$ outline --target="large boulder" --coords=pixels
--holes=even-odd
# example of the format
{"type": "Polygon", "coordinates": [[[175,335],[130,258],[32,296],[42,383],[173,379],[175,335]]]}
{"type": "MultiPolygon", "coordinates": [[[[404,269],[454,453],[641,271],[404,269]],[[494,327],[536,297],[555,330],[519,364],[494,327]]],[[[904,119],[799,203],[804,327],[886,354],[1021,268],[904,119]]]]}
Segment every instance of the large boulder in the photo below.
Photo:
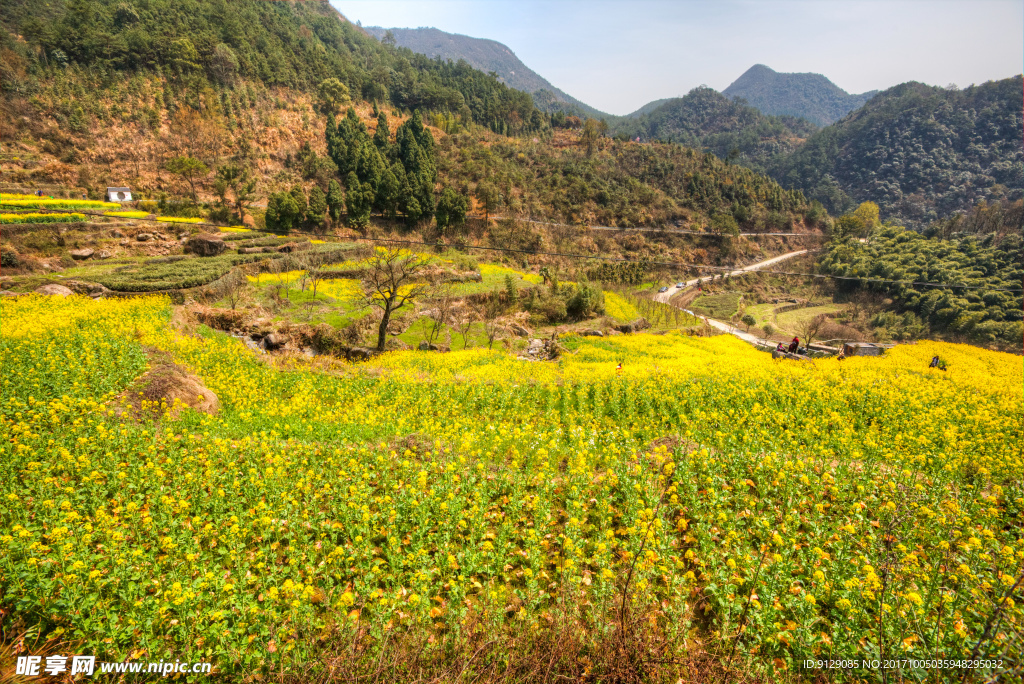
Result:
{"type": "Polygon", "coordinates": [[[578,333],[581,336],[585,336],[604,337],[604,333],[602,331],[594,329],[596,330],[583,330],[578,333]]]}
{"type": "Polygon", "coordinates": [[[266,335],[263,339],[263,345],[265,349],[271,351],[279,349],[285,346],[288,340],[285,336],[279,333],[273,332],[266,335]]]}
{"type": "Polygon", "coordinates": [[[63,284],[75,294],[86,295],[95,298],[105,297],[109,292],[107,288],[101,284],[68,280],[63,284]]]}
{"type": "Polygon", "coordinates": [[[150,233],[143,232],[136,234],[135,239],[140,242],[145,242],[149,241],[153,239],[153,235],[150,233]]]}
{"type": "Polygon", "coordinates": [[[72,290],[67,287],[57,284],[51,284],[43,285],[35,289],[35,292],[45,295],[66,297],[74,294],[72,290]]]}
{"type": "Polygon", "coordinates": [[[85,260],[89,259],[94,255],[95,251],[90,248],[85,248],[81,249],[70,250],[69,253],[72,258],[76,260],[85,260]]]}
{"type": "Polygon", "coordinates": [[[619,326],[618,330],[624,333],[629,333],[638,332],[642,330],[648,329],[651,327],[649,322],[645,318],[641,317],[629,323],[619,326]]]}
{"type": "Polygon", "coordinates": [[[518,323],[513,323],[509,328],[512,332],[518,336],[523,337],[530,337],[532,333],[530,330],[518,323]]]}
{"type": "Polygon", "coordinates": [[[184,245],[184,251],[187,253],[192,253],[202,257],[216,256],[224,252],[227,247],[225,242],[217,236],[206,233],[200,233],[189,238],[184,245]]]}
{"type": "Polygon", "coordinates": [[[359,347],[353,347],[347,351],[346,358],[351,361],[367,361],[378,354],[378,351],[359,347]]]}

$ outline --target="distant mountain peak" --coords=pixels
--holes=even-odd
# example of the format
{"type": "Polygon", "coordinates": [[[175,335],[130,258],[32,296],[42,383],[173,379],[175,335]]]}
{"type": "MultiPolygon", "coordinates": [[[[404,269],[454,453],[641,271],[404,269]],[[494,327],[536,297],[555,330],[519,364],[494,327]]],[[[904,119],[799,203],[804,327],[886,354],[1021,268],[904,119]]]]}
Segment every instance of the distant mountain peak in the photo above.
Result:
{"type": "Polygon", "coordinates": [[[764,64],[755,64],[745,72],[722,93],[732,98],[743,98],[748,104],[769,115],[786,115],[802,117],[819,126],[824,126],[832,123],[866,103],[877,91],[859,94],[850,94],[837,86],[821,73],[779,73],[764,64]]]}
{"type": "Polygon", "coordinates": [[[430,57],[456,61],[463,59],[471,66],[486,73],[494,72],[508,87],[532,94],[536,107],[551,112],[561,109],[567,112],[598,118],[608,116],[563,92],[524,64],[509,47],[497,41],[446,32],[433,27],[399,28],[365,27],[364,31],[380,40],[390,31],[396,45],[430,57]]]}

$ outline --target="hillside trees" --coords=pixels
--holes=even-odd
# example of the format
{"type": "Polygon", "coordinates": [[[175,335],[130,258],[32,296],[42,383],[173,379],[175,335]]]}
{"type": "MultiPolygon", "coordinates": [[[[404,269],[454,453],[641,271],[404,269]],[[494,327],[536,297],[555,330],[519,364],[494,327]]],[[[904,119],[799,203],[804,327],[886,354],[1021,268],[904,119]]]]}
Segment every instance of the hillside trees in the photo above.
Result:
{"type": "Polygon", "coordinates": [[[168,161],[166,168],[172,173],[182,178],[188,185],[193,203],[197,203],[197,184],[205,178],[209,172],[209,168],[202,161],[186,155],[175,157],[168,161]]]}
{"type": "Polygon", "coordinates": [[[217,169],[216,176],[233,194],[235,207],[239,222],[244,221],[246,204],[253,200],[256,181],[248,167],[244,167],[233,163],[229,163],[217,169]]]}
{"type": "Polygon", "coordinates": [[[147,0],[143,5],[114,0],[75,0],[65,3],[44,3],[10,0],[4,4],[5,29],[24,37],[26,49],[21,51],[33,80],[50,77],[51,70],[69,64],[100,73],[113,82],[119,73],[155,73],[159,68],[175,85],[161,101],[171,115],[183,94],[190,105],[205,87],[230,87],[241,79],[268,87],[296,88],[315,96],[320,108],[335,111],[350,99],[377,99],[401,108],[447,113],[467,124],[473,122],[504,134],[534,133],[549,125],[547,116],[538,113],[529,94],[508,88],[495,77],[474,69],[464,62],[445,62],[381,43],[343,19],[327,3],[269,3],[258,0],[219,0],[183,5],[173,0],[147,0]]]}
{"type": "Polygon", "coordinates": [[[343,119],[335,124],[334,117],[328,117],[325,133],[328,154],[344,178],[350,204],[349,221],[359,225],[367,221],[371,210],[392,218],[401,212],[410,223],[433,218],[435,208],[434,188],[437,177],[437,153],[432,134],[423,124],[418,110],[397,129],[393,143],[389,140],[387,116],[379,111],[376,132],[372,138],[354,110],[350,107],[343,119]]]}
{"type": "Polygon", "coordinates": [[[772,175],[785,185],[800,188],[834,213],[846,212],[859,202],[869,200],[878,203],[882,217],[916,229],[956,211],[964,211],[983,200],[1018,200],[1024,193],[1024,154],[1020,143],[1024,127],[1024,115],[1021,110],[1022,76],[1015,77],[958,90],[934,87],[910,81],[875,95],[864,107],[810,136],[796,152],[772,162],[772,175]]]}
{"type": "Polygon", "coordinates": [[[450,187],[444,187],[438,199],[435,215],[438,228],[443,235],[461,229],[465,223],[468,207],[468,198],[450,187]]]}
{"type": "MultiPolygon", "coordinates": [[[[839,288],[850,292],[866,290],[892,299],[896,313],[916,315],[936,332],[961,337],[981,343],[1018,349],[1023,332],[1021,283],[1024,279],[1024,242],[1019,235],[1009,235],[996,246],[986,246],[986,238],[969,236],[947,240],[926,237],[898,226],[882,226],[873,233],[870,245],[853,241],[832,241],[818,264],[823,272],[848,278],[839,282],[839,288]],[[869,278],[898,282],[869,282],[869,278]],[[936,282],[939,286],[922,285],[936,282]]],[[[917,325],[911,317],[899,324],[904,327],[917,325]]]]}

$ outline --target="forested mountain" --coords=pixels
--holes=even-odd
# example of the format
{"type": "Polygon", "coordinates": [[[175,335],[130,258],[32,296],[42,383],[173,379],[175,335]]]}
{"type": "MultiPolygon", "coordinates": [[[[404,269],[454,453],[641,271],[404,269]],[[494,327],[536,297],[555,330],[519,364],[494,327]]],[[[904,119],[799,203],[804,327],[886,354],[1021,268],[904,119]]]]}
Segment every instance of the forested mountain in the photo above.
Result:
{"type": "Polygon", "coordinates": [[[959,210],[967,210],[981,200],[1018,199],[1024,191],[1024,119],[1021,108],[1023,78],[1019,76],[958,90],[938,88],[911,81],[880,93],[859,110],[814,134],[794,154],[778,159],[771,172],[786,187],[798,187],[838,214],[867,199],[878,204],[883,218],[916,228],[959,210]]]}
{"type": "Polygon", "coordinates": [[[393,43],[429,57],[456,62],[462,59],[475,68],[487,73],[494,72],[502,82],[510,87],[533,95],[536,106],[546,112],[564,111],[568,114],[601,118],[609,116],[564,93],[524,64],[510,48],[497,41],[449,33],[433,28],[398,28],[364,27],[367,32],[380,40],[393,43]]]}
{"type": "Polygon", "coordinates": [[[813,125],[804,120],[793,117],[780,117],[768,116],[753,108],[732,100],[710,88],[702,86],[694,89],[684,97],[670,99],[647,113],[618,119],[612,125],[612,132],[629,139],[639,136],[643,140],[669,140],[712,152],[722,158],[760,170],[766,167],[775,156],[785,154],[793,150],[816,129],[813,125]]]}
{"type": "Polygon", "coordinates": [[[163,103],[172,108],[179,99],[197,109],[204,88],[229,92],[238,79],[269,87],[287,87],[314,93],[328,79],[339,79],[348,92],[333,95],[388,102],[406,109],[418,108],[450,113],[463,121],[483,124],[499,132],[537,131],[543,124],[529,96],[464,63],[439,62],[407,50],[384,46],[348,22],[325,2],[282,3],[253,0],[138,0],[72,0],[41,3],[31,0],[4,0],[1,67],[5,92],[31,97],[42,85],[55,79],[82,80],[82,89],[64,96],[59,113],[66,122],[81,108],[83,116],[99,116],[98,98],[124,82],[123,74],[145,72],[166,80],[174,101],[163,103]]]}
{"type": "Polygon", "coordinates": [[[824,76],[816,73],[779,73],[764,65],[758,64],[749,69],[722,92],[730,98],[742,98],[749,105],[768,115],[802,117],[818,126],[825,126],[834,122],[863,105],[879,91],[872,91],[860,94],[849,94],[837,86],[824,76]]]}

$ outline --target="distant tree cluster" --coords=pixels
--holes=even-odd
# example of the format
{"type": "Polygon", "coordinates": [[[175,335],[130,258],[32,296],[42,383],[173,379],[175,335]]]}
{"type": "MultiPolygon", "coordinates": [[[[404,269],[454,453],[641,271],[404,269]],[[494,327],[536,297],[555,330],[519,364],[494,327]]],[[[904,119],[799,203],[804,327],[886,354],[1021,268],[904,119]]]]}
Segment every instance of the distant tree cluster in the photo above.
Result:
{"type": "Polygon", "coordinates": [[[863,289],[880,293],[894,301],[897,310],[874,321],[875,326],[902,326],[962,337],[977,342],[1018,349],[1023,335],[1021,284],[1024,280],[1024,241],[1018,233],[1007,236],[996,245],[993,234],[946,240],[926,236],[897,226],[883,226],[872,231],[868,244],[853,240],[833,240],[819,262],[823,272],[839,276],[904,281],[899,283],[871,283],[865,280],[838,280],[840,290],[863,289]],[[941,283],[950,287],[931,287],[915,283],[941,283]],[[955,285],[974,286],[977,290],[955,285]]]}
{"type": "MultiPolygon", "coordinates": [[[[348,222],[353,225],[366,225],[372,211],[391,219],[402,216],[410,223],[431,220],[439,207],[434,195],[437,177],[437,150],[432,134],[424,125],[418,110],[398,128],[392,143],[387,115],[378,110],[376,128],[373,137],[351,107],[337,124],[332,113],[328,117],[325,132],[328,154],[344,181],[348,222]]],[[[468,202],[451,188],[446,188],[441,192],[440,219],[444,229],[464,223],[468,202]]]]}
{"type": "Polygon", "coordinates": [[[694,89],[682,98],[670,99],[651,111],[636,117],[620,118],[611,123],[610,130],[624,141],[640,137],[642,141],[676,142],[693,148],[709,151],[732,163],[741,163],[751,168],[762,171],[769,167],[776,156],[794,151],[802,139],[816,131],[817,127],[803,119],[790,116],[768,116],[740,101],[731,100],[713,89],[703,86],[694,89]]]}
{"type": "MultiPolygon", "coordinates": [[[[67,68],[82,67],[96,71],[109,86],[120,72],[146,72],[165,75],[179,84],[178,90],[200,92],[206,87],[231,90],[244,82],[257,82],[267,87],[289,87],[312,93],[323,110],[341,107],[350,99],[374,100],[408,110],[445,112],[465,123],[477,123],[503,134],[531,133],[550,126],[549,117],[535,108],[529,94],[508,88],[496,78],[460,62],[436,60],[375,40],[339,17],[327,3],[311,2],[288,3],[257,0],[214,0],[184,4],[175,0],[76,0],[49,3],[10,0],[4,3],[4,27],[25,38],[17,41],[4,31],[3,67],[5,89],[28,93],[43,79],[67,68]]],[[[76,128],[85,127],[89,113],[69,106],[68,118],[76,128]]],[[[160,104],[172,112],[178,101],[171,92],[160,104]]]]}
{"type": "Polygon", "coordinates": [[[835,215],[843,212],[868,199],[878,204],[883,218],[917,229],[983,201],[1017,200],[1024,196],[1024,151],[1020,145],[1024,130],[1021,96],[1024,78],[1019,76],[959,90],[933,87],[918,83],[905,83],[877,95],[862,108],[811,136],[797,151],[776,161],[770,170],[779,183],[802,189],[809,196],[822,202],[835,215]]]}

